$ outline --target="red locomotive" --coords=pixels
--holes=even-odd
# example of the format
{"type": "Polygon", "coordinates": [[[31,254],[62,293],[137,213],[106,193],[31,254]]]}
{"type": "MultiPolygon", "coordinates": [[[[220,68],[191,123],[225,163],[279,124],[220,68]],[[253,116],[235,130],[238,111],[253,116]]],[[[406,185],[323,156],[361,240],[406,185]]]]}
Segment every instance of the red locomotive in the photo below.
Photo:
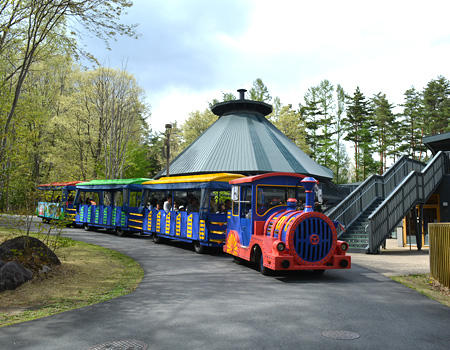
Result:
{"type": "Polygon", "coordinates": [[[338,240],[336,228],[338,224],[322,213],[314,211],[314,188],[317,182],[314,178],[292,173],[269,173],[232,180],[232,210],[228,213],[226,242],[223,251],[238,258],[256,263],[262,274],[268,274],[274,271],[299,270],[312,270],[320,272],[330,269],[349,269],[351,265],[351,257],[345,254],[349,246],[346,242],[338,240]],[[300,208],[300,193],[304,189],[306,193],[304,208],[300,208]]]}

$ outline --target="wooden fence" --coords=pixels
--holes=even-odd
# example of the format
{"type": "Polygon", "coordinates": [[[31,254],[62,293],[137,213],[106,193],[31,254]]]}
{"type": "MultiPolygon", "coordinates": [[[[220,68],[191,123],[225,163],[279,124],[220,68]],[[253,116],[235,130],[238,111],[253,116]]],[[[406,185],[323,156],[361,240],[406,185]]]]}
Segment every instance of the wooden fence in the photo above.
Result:
{"type": "Polygon", "coordinates": [[[430,223],[428,226],[430,250],[430,268],[431,276],[437,280],[443,285],[450,288],[450,223],[430,223]]]}

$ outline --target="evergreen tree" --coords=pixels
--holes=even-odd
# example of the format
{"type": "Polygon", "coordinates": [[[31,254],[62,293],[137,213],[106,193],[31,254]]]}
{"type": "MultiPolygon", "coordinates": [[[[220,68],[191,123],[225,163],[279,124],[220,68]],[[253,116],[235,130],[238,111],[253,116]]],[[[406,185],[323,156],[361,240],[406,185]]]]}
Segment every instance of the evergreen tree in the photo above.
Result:
{"type": "Polygon", "coordinates": [[[343,183],[348,177],[348,156],[343,143],[344,132],[343,123],[343,119],[345,115],[345,93],[342,87],[338,83],[336,90],[336,112],[334,120],[336,142],[334,160],[334,174],[336,183],[343,183]]]}
{"type": "Polygon", "coordinates": [[[366,178],[371,167],[373,167],[373,159],[371,155],[371,132],[372,124],[370,120],[370,110],[367,100],[358,87],[357,87],[352,97],[347,97],[347,112],[346,116],[343,120],[346,133],[347,133],[344,139],[353,143],[354,150],[355,170],[355,179],[357,182],[366,178]]]}
{"type": "Polygon", "coordinates": [[[449,123],[450,117],[450,81],[440,75],[438,78],[429,82],[423,92],[423,97],[424,113],[426,120],[425,127],[426,125],[426,135],[433,135],[450,131],[450,127],[449,123]]]}
{"type": "Polygon", "coordinates": [[[331,169],[335,167],[333,160],[335,151],[334,147],[336,142],[332,139],[335,132],[335,123],[334,110],[335,110],[333,94],[334,90],[334,86],[327,80],[323,80],[317,87],[317,93],[319,101],[318,105],[319,109],[319,113],[317,121],[320,136],[318,137],[317,144],[318,144],[317,151],[317,159],[320,164],[331,169]]]}
{"type": "Polygon", "coordinates": [[[386,95],[380,92],[374,96],[371,101],[373,105],[374,129],[374,135],[376,139],[376,147],[379,157],[379,168],[378,172],[380,175],[384,173],[386,169],[387,158],[388,150],[392,150],[392,146],[395,142],[395,139],[400,137],[398,130],[395,126],[396,118],[392,110],[394,106],[387,101],[386,95]]]}
{"type": "Polygon", "coordinates": [[[413,86],[404,93],[404,100],[402,117],[403,119],[401,126],[402,134],[402,143],[399,147],[399,152],[406,154],[414,159],[421,159],[421,154],[426,151],[423,144],[424,120],[424,112],[421,95],[413,86]]]}
{"type": "Polygon", "coordinates": [[[308,136],[307,141],[308,145],[311,150],[311,158],[316,161],[318,157],[318,151],[320,140],[319,130],[320,126],[320,112],[319,108],[320,104],[320,100],[317,87],[310,87],[307,91],[304,97],[304,105],[300,104],[299,108],[301,115],[303,115],[305,119],[306,129],[308,136]]]}
{"type": "Polygon", "coordinates": [[[267,86],[264,84],[260,78],[257,78],[253,83],[252,87],[249,92],[250,94],[250,99],[256,101],[264,102],[269,103],[271,102],[272,98],[269,93],[267,86]]]}

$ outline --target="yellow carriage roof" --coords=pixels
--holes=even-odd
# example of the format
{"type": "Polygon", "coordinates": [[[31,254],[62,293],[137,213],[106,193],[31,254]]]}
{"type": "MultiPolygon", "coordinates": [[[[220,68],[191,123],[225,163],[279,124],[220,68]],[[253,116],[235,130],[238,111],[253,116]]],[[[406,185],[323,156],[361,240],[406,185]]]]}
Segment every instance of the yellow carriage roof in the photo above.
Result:
{"type": "Polygon", "coordinates": [[[185,176],[165,177],[159,178],[161,179],[148,181],[142,183],[143,185],[154,184],[166,184],[183,183],[206,182],[228,182],[235,179],[241,178],[246,176],[240,174],[224,173],[216,173],[212,174],[190,175],[185,176]]]}

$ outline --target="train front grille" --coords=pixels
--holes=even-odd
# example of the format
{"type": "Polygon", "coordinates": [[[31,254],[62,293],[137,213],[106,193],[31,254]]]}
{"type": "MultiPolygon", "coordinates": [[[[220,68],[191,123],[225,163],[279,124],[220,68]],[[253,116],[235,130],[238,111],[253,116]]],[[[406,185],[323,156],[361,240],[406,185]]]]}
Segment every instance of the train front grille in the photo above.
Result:
{"type": "Polygon", "coordinates": [[[330,227],[322,218],[312,217],[301,221],[296,229],[294,237],[294,247],[297,254],[302,260],[313,263],[324,259],[331,250],[333,242],[333,235],[330,227]]]}

